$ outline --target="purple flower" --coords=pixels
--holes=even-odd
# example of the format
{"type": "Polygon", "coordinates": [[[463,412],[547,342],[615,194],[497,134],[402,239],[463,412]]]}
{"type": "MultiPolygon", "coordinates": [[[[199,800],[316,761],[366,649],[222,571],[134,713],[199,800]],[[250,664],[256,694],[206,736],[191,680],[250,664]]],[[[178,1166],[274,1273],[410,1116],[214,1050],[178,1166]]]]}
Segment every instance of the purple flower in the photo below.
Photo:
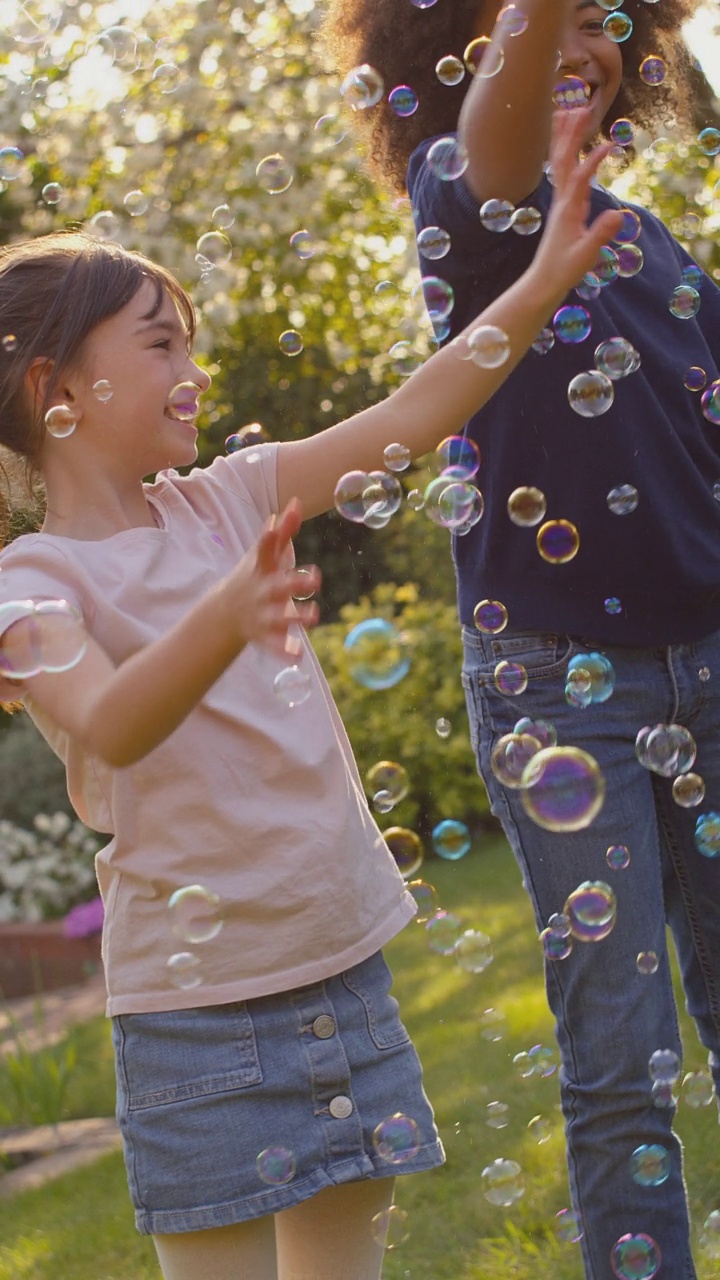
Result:
{"type": "Polygon", "coordinates": [[[102,900],[99,896],[87,903],[77,906],[71,910],[65,918],[63,930],[66,937],[79,938],[90,936],[102,930],[104,915],[102,900]]]}

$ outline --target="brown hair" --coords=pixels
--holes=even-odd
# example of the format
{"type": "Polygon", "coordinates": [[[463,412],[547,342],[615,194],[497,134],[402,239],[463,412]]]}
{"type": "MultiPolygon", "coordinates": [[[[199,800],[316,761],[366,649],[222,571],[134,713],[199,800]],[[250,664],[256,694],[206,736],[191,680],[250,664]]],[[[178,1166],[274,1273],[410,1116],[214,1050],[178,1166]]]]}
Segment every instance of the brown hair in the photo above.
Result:
{"type": "MultiPolygon", "coordinates": [[[[443,86],[434,70],[441,56],[453,55],[461,60],[466,47],[483,29],[489,34],[499,7],[497,0],[440,0],[427,8],[418,8],[409,0],[327,0],[321,40],[333,66],[343,76],[354,67],[367,62],[381,74],[387,92],[396,85],[409,84],[420,99],[416,114],[401,119],[384,100],[374,108],[353,113],[354,127],[366,147],[368,165],[375,179],[397,192],[404,192],[407,163],[415,147],[427,137],[454,132],[471,77],[467,74],[458,86],[443,86]]],[[[673,112],[683,124],[692,116],[691,59],[681,34],[681,25],[696,10],[699,0],[664,0],[652,5],[643,0],[624,0],[623,9],[633,19],[633,34],[620,45],[624,71],[622,87],[602,125],[604,132],[615,119],[628,116],[636,126],[655,128],[673,112]],[[663,57],[669,72],[662,86],[647,87],[637,72],[641,61],[651,53],[663,57]]]]}
{"type": "MultiPolygon", "coordinates": [[[[37,497],[38,459],[45,430],[43,418],[62,373],[80,364],[86,339],[100,322],[118,313],[127,305],[148,278],[156,285],[156,300],[147,318],[157,315],[167,294],[175,302],[185,325],[190,345],[195,333],[195,314],[190,298],[170,272],[141,255],[102,241],[84,232],[67,231],[0,247],[0,445],[18,460],[24,459],[27,492],[34,501],[37,497]],[[24,382],[30,367],[40,357],[53,365],[43,405],[33,405],[24,382]]],[[[8,537],[10,504],[0,500],[0,541],[8,537]]],[[[2,467],[11,493],[10,468],[2,467]]]]}

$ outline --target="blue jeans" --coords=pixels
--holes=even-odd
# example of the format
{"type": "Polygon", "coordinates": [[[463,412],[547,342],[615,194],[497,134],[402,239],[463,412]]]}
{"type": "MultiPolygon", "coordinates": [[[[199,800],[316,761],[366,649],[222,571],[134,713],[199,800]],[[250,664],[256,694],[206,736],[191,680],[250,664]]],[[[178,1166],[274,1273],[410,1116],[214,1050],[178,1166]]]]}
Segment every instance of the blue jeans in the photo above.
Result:
{"type": "Polygon", "coordinates": [[[720,634],[693,644],[653,649],[604,649],[617,674],[615,691],[609,701],[582,709],[570,706],[563,696],[568,660],[576,654],[600,648],[589,640],[564,636],[501,633],[495,636],[466,631],[463,677],[478,768],[523,874],[540,929],[562,908],[569,893],[584,879],[609,882],[618,896],[617,922],[608,937],[597,943],[576,942],[568,959],[545,961],[546,985],[561,1055],[561,1088],[572,1198],[584,1226],[583,1252],[587,1280],[612,1280],[610,1257],[614,1243],[626,1233],[651,1235],[663,1251],[658,1280],[694,1280],[681,1147],[672,1130],[673,1110],[653,1106],[647,1062],[657,1048],[682,1052],[666,944],[666,921],[673,933],[688,1007],[709,1057],[717,1095],[720,1085],[720,860],[703,857],[694,846],[694,829],[698,814],[720,809],[720,634]],[[490,757],[493,746],[524,715],[553,722],[560,744],[582,747],[598,760],[608,785],[604,806],[587,829],[570,833],[547,832],[527,817],[517,790],[506,789],[492,776],[490,757]],[[695,771],[705,779],[706,797],[698,809],[682,809],[672,799],[672,781],[647,771],[635,760],[634,743],[640,727],[676,721],[689,729],[698,744],[695,771]],[[671,1173],[661,1186],[640,1186],[630,1176],[630,1154],[641,1144],[661,1144],[670,1153],[671,1173]],[[530,680],[519,697],[499,693],[492,678],[496,664],[505,658],[524,665],[530,680]],[[631,853],[628,867],[611,870],[604,855],[612,844],[625,844],[631,853]],[[638,973],[636,958],[640,951],[656,951],[660,963],[654,974],[638,973]]]}

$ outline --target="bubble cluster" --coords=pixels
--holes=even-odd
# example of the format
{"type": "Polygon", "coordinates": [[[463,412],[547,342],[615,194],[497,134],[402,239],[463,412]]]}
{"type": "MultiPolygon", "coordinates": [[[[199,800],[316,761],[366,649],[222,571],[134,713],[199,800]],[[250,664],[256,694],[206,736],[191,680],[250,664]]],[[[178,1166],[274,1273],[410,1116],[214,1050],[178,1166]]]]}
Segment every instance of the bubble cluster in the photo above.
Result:
{"type": "Polygon", "coordinates": [[[617,901],[615,893],[607,883],[602,881],[585,881],[572,891],[565,903],[563,910],[569,921],[572,934],[579,942],[598,942],[607,937],[614,927],[617,914],[617,901]]]}
{"type": "Polygon", "coordinates": [[[593,704],[606,702],[611,696],[615,686],[615,673],[611,662],[603,655],[596,652],[585,654],[577,654],[569,661],[565,692],[566,699],[571,705],[583,708],[593,704]]]}
{"type": "Polygon", "coordinates": [[[87,649],[88,638],[82,617],[74,606],[61,599],[44,599],[35,601],[28,599],[0,604],[0,631],[5,641],[0,651],[0,674],[16,679],[28,679],[43,672],[53,674],[70,670],[80,662],[87,649]]]}
{"type": "Polygon", "coordinates": [[[532,759],[541,749],[541,741],[530,732],[514,732],[502,736],[493,748],[491,755],[491,768],[494,775],[503,786],[513,789],[521,788],[526,767],[532,759]]]}
{"type": "Polygon", "coordinates": [[[634,750],[639,763],[649,770],[667,778],[689,772],[695,760],[697,750],[694,738],[684,726],[677,724],[661,724],[653,727],[647,726],[638,731],[634,750]]]}
{"type": "Polygon", "coordinates": [[[340,93],[346,105],[356,111],[368,109],[378,104],[384,95],[384,83],[381,75],[377,70],[368,64],[361,64],[351,69],[345,77],[340,87],[340,93]]]}

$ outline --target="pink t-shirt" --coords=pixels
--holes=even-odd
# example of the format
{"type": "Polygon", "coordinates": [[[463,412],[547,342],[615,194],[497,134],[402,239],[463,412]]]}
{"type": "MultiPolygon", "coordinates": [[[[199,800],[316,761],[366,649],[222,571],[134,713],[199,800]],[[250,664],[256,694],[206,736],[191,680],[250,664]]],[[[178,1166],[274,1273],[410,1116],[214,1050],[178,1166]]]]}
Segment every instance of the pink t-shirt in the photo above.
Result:
{"type": "MultiPolygon", "coordinates": [[[[69,795],[79,816],[90,826],[114,837],[96,857],[97,875],[106,910],[103,949],[110,1015],[218,1004],[275,993],[322,980],[364,960],[404,927],[416,908],[368,808],[349,742],[312,648],[304,635],[301,665],[312,681],[308,700],[289,709],[273,693],[273,679],[284,663],[254,644],[247,646],[178,729],[137,764],[118,769],[87,753],[36,708],[29,693],[19,695],[41,732],[66,765],[69,795]],[[217,936],[196,944],[176,935],[170,895],[189,885],[200,885],[219,899],[217,936]],[[194,959],[168,961],[185,952],[194,959]]],[[[213,584],[228,574],[277,508],[276,445],[265,445],[222,458],[185,476],[163,471],[145,491],[161,527],[131,529],[99,541],[80,541],[44,533],[21,536],[0,554],[0,603],[29,598],[63,598],[81,610],[87,629],[117,665],[170,629],[213,584]]],[[[17,687],[0,680],[0,699],[18,698],[17,687]]]]}

